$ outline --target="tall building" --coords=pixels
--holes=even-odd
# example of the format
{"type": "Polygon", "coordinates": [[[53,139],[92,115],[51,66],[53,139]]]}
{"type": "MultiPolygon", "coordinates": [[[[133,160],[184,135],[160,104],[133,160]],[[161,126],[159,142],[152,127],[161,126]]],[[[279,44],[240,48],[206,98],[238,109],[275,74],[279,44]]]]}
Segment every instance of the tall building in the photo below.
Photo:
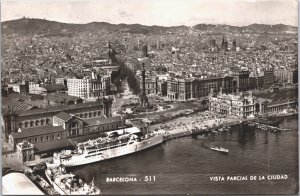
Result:
{"type": "Polygon", "coordinates": [[[233,90],[232,81],[233,83],[233,77],[225,76],[227,77],[211,78],[201,79],[197,79],[194,81],[195,85],[195,97],[201,98],[199,97],[205,97],[209,95],[211,93],[209,92],[217,93],[222,88],[225,94],[226,93],[231,93],[233,90]]]}
{"type": "Polygon", "coordinates": [[[110,95],[111,93],[111,77],[107,76],[103,76],[102,78],[101,76],[102,86],[103,93],[104,97],[106,95],[110,95]]]}
{"type": "Polygon", "coordinates": [[[243,94],[241,93],[237,95],[232,94],[228,94],[228,95],[222,93],[222,89],[217,96],[210,96],[209,99],[209,107],[210,111],[223,114],[235,115],[236,116],[245,117],[252,116],[258,112],[256,109],[256,103],[257,103],[256,99],[252,94],[251,92],[247,94],[243,94]]]}
{"type": "Polygon", "coordinates": [[[221,49],[224,51],[228,51],[228,43],[227,39],[223,34],[223,38],[221,44],[221,49]]]}
{"type": "Polygon", "coordinates": [[[264,85],[264,80],[263,75],[251,75],[253,76],[249,76],[249,87],[250,91],[252,89],[258,89],[263,87],[264,85]]]}
{"type": "Polygon", "coordinates": [[[167,96],[167,82],[168,81],[164,80],[157,79],[157,94],[161,95],[162,96],[167,96]]]}
{"type": "Polygon", "coordinates": [[[79,79],[75,78],[69,79],[67,80],[68,94],[69,95],[79,97],[87,101],[96,101],[99,97],[103,96],[103,87],[102,83],[101,78],[95,77],[93,72],[92,77],[93,78],[87,78],[79,79]]]}
{"type": "Polygon", "coordinates": [[[236,45],[237,47],[236,42],[236,41],[237,40],[233,39],[232,44],[232,50],[235,51],[236,51],[236,45]]]}
{"type": "Polygon", "coordinates": [[[264,82],[264,86],[267,87],[273,85],[275,77],[274,73],[274,69],[264,69],[263,74],[264,82]]]}
{"type": "Polygon", "coordinates": [[[55,80],[55,84],[63,84],[64,86],[65,79],[63,78],[56,78],[55,80]]]}
{"type": "Polygon", "coordinates": [[[278,69],[274,70],[274,74],[276,78],[276,79],[278,82],[295,83],[295,81],[298,81],[295,79],[295,75],[297,78],[297,71],[296,69],[292,69],[276,68],[278,69]]]}
{"type": "Polygon", "coordinates": [[[233,77],[225,76],[227,77],[219,78],[208,78],[204,79],[196,78],[171,78],[167,80],[167,96],[169,99],[176,100],[189,100],[189,99],[205,97],[209,96],[210,92],[217,93],[221,88],[224,89],[225,94],[226,93],[232,93],[233,89],[233,77]]]}
{"type": "Polygon", "coordinates": [[[238,72],[233,74],[234,78],[233,79],[233,89],[235,93],[249,90],[249,78],[250,72],[248,71],[240,71],[238,72]]]}
{"type": "Polygon", "coordinates": [[[194,94],[195,92],[195,86],[192,78],[172,78],[167,81],[167,97],[172,100],[188,100],[192,98],[195,98],[194,94]]]}
{"type": "Polygon", "coordinates": [[[148,57],[148,46],[147,45],[143,45],[143,50],[142,48],[143,52],[143,57],[148,57]]]}

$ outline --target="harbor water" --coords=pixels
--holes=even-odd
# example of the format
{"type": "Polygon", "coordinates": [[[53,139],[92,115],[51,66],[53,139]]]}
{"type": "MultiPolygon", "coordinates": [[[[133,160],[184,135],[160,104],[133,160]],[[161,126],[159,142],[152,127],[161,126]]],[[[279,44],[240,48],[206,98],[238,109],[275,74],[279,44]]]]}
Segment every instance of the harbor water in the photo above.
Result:
{"type": "Polygon", "coordinates": [[[284,131],[273,133],[266,131],[253,128],[243,124],[232,127],[229,131],[223,131],[222,133],[214,134],[191,136],[170,140],[163,144],[144,151],[122,157],[91,164],[68,169],[70,171],[78,175],[83,179],[88,182],[94,179],[97,186],[101,188],[101,192],[105,194],[223,194],[294,194],[298,192],[298,120],[294,117],[282,121],[279,127],[293,129],[290,131],[284,131]],[[219,146],[229,149],[229,153],[226,154],[210,150],[210,146],[219,146]]]}

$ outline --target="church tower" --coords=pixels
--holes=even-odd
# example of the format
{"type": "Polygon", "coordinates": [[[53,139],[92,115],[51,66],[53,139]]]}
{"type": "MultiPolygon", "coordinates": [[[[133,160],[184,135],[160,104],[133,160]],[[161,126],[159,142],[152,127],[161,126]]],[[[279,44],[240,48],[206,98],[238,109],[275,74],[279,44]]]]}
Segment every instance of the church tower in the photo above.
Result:
{"type": "Polygon", "coordinates": [[[223,37],[221,45],[221,49],[226,52],[227,50],[228,52],[228,42],[226,37],[225,36],[224,34],[223,37]]]}
{"type": "Polygon", "coordinates": [[[236,41],[237,40],[233,39],[232,44],[232,50],[235,51],[236,51],[236,41]]]}

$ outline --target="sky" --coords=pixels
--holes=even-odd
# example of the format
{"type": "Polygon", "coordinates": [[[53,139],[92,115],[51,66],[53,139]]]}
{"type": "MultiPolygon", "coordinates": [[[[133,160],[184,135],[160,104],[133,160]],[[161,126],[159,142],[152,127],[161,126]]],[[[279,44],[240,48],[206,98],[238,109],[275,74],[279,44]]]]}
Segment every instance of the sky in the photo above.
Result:
{"type": "Polygon", "coordinates": [[[223,24],[239,26],[249,25],[254,23],[263,24],[284,24],[298,26],[298,0],[1,0],[1,21],[18,19],[22,17],[37,18],[69,23],[109,22],[115,24],[123,23],[130,24],[135,24],[169,26],[185,25],[190,26],[202,23],[211,24],[223,24]]]}

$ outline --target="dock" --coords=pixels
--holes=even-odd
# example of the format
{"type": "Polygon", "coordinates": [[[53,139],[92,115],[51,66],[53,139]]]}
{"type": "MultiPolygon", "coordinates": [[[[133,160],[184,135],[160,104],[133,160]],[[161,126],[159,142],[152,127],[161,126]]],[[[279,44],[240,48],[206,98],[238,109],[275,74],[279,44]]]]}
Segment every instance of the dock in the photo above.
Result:
{"type": "Polygon", "coordinates": [[[273,126],[265,124],[254,122],[250,122],[246,124],[250,125],[248,126],[255,127],[262,130],[275,132],[278,131],[292,131],[292,129],[287,129],[273,126]]]}
{"type": "Polygon", "coordinates": [[[238,121],[234,122],[232,122],[228,123],[213,127],[208,127],[204,129],[196,129],[186,130],[181,132],[173,133],[168,133],[164,134],[164,141],[166,141],[182,137],[190,136],[199,134],[203,134],[214,133],[214,131],[225,127],[229,127],[240,124],[240,122],[238,121]]]}
{"type": "Polygon", "coordinates": [[[188,129],[187,125],[186,127],[186,130],[182,129],[182,131],[179,131],[172,133],[172,131],[166,132],[164,135],[164,141],[166,141],[178,138],[194,135],[201,134],[216,133],[216,134],[220,132],[221,131],[217,131],[225,127],[230,127],[236,125],[242,124],[246,124],[249,126],[255,127],[262,130],[269,131],[274,133],[278,131],[291,131],[291,129],[286,129],[269,125],[256,122],[256,119],[244,119],[242,120],[238,120],[230,122],[224,123],[225,124],[220,124],[217,126],[212,126],[204,128],[194,128],[188,129]]]}

